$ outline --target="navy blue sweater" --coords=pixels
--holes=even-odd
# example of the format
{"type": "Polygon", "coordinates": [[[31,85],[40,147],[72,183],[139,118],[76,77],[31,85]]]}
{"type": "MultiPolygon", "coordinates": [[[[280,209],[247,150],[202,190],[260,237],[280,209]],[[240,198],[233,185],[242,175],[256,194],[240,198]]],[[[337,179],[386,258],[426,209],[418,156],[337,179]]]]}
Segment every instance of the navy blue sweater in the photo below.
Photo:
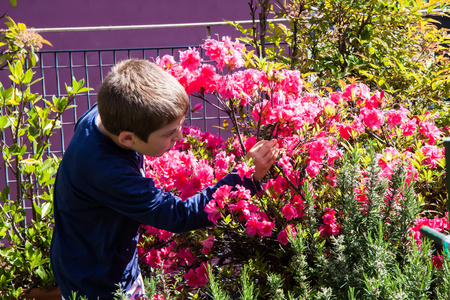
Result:
{"type": "Polygon", "coordinates": [[[152,179],[143,177],[143,157],[135,152],[121,148],[100,132],[96,125],[95,120],[99,113],[95,105],[80,118],[76,126],[74,135],[63,157],[57,175],[54,192],[54,211],[55,223],[51,248],[51,264],[54,275],[63,296],[68,300],[73,290],[91,299],[113,299],[112,293],[118,289],[116,284],[120,283],[125,289],[132,284],[140,272],[138,264],[137,246],[140,225],[144,224],[177,233],[203,228],[211,225],[204,210],[212,195],[219,186],[226,184],[233,186],[240,183],[255,192],[254,183],[250,180],[243,182],[237,174],[230,174],[218,182],[216,186],[207,188],[200,193],[184,201],[179,198],[156,187],[152,179]]]}

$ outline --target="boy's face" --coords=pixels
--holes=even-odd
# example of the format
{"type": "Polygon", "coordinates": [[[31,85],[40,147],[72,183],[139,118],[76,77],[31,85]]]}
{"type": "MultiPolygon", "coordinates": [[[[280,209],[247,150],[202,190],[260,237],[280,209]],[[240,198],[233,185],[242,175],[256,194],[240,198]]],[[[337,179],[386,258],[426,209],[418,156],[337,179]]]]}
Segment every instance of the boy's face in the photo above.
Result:
{"type": "Polygon", "coordinates": [[[184,116],[153,132],[150,134],[146,143],[138,138],[135,141],[133,149],[137,152],[144,155],[154,157],[158,157],[162,155],[167,152],[174,146],[175,142],[181,140],[183,136],[181,131],[185,118],[184,116]]]}

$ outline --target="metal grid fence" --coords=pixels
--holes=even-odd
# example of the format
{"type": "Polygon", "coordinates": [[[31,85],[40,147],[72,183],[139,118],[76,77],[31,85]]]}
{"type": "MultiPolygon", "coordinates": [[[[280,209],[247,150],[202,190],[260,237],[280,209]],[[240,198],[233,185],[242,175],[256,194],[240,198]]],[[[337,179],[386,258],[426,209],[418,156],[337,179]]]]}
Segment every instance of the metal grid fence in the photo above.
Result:
{"type": "MultiPolygon", "coordinates": [[[[103,79],[109,72],[112,66],[122,60],[130,58],[142,58],[152,61],[157,57],[161,57],[166,54],[173,55],[177,61],[179,52],[196,46],[181,46],[179,47],[155,48],[121,49],[95,50],[65,51],[48,51],[39,53],[40,59],[40,63],[39,67],[36,71],[43,79],[35,92],[41,93],[45,99],[49,99],[53,96],[59,97],[66,96],[65,84],[71,84],[71,78],[74,77],[78,80],[84,78],[86,86],[92,88],[93,90],[77,96],[74,103],[76,106],[72,113],[68,112],[63,116],[61,132],[59,134],[60,145],[52,144],[51,153],[63,153],[66,145],[72,136],[74,126],[78,118],[89,108],[96,102],[96,93],[103,79]]],[[[210,106],[205,105],[203,111],[188,115],[185,126],[194,126],[198,127],[202,130],[207,130],[216,134],[222,134],[221,130],[217,128],[226,116],[210,106]]],[[[191,97],[191,105],[193,106],[202,100],[191,97]]],[[[200,51],[203,56],[204,51],[200,51]]]]}

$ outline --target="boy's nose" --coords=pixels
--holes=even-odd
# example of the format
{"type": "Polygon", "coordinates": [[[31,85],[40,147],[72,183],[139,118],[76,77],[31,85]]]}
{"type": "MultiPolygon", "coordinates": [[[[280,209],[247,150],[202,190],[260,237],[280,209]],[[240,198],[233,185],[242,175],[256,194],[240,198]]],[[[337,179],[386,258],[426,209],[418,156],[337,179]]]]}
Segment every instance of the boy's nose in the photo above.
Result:
{"type": "Polygon", "coordinates": [[[173,138],[174,141],[178,141],[182,139],[183,137],[183,135],[181,129],[177,130],[177,131],[173,138]]]}

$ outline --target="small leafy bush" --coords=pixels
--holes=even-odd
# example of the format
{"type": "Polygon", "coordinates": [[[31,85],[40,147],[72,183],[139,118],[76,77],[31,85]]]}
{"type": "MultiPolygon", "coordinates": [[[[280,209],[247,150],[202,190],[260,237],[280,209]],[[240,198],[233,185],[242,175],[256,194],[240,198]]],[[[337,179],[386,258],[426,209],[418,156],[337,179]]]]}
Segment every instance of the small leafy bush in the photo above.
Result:
{"type": "Polygon", "coordinates": [[[442,100],[450,97],[449,80],[448,29],[436,27],[436,22],[430,16],[448,16],[444,13],[448,8],[450,1],[398,1],[390,0],[386,1],[372,0],[364,1],[342,0],[313,1],[293,0],[286,1],[274,0],[255,0],[250,7],[253,20],[260,20],[259,27],[255,22],[251,28],[245,28],[239,24],[231,22],[243,35],[241,40],[252,45],[262,57],[285,63],[291,69],[297,69],[310,79],[308,85],[314,88],[323,87],[335,89],[339,87],[339,80],[356,78],[375,90],[383,90],[402,103],[409,103],[417,109],[443,106],[442,100]],[[289,22],[277,23],[267,21],[269,17],[286,18],[289,22]]]}
{"type": "Polygon", "coordinates": [[[60,158],[48,153],[51,142],[51,136],[61,127],[61,115],[71,108],[75,96],[88,90],[84,86],[84,81],[72,80],[72,87],[66,86],[67,97],[54,97],[51,101],[43,99],[40,95],[32,92],[33,85],[41,79],[34,79],[33,67],[36,62],[35,46],[29,41],[43,41],[41,37],[33,31],[29,32],[25,25],[20,23],[16,24],[12,19],[8,18],[10,22],[6,23],[10,30],[1,38],[5,41],[0,46],[7,46],[0,58],[1,63],[8,67],[10,83],[0,83],[0,132],[2,137],[0,144],[3,159],[0,169],[4,174],[9,174],[9,183],[0,190],[0,239],[2,243],[0,249],[0,287],[2,299],[17,299],[33,287],[48,288],[56,284],[50,267],[49,254],[53,222],[53,185],[60,158]]]}

